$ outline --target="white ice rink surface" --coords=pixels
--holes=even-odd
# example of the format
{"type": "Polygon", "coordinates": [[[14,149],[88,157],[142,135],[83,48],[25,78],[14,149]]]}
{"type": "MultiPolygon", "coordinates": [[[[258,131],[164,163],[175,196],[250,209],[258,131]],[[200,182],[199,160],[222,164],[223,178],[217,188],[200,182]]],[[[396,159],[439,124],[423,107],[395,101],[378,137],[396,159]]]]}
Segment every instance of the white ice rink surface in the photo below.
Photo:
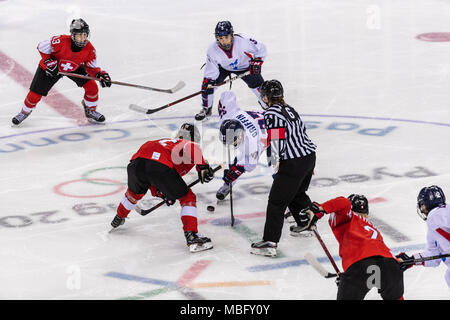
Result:
{"type": "MultiPolygon", "coordinates": [[[[126,166],[130,157],[147,140],[171,136],[184,121],[191,121],[200,108],[200,97],[196,97],[150,116],[128,110],[129,103],[158,107],[199,90],[203,73],[201,69],[217,20],[230,20],[236,32],[249,35],[266,44],[269,53],[261,71],[265,79],[278,79],[284,84],[286,101],[297,109],[307,123],[309,136],[318,146],[316,170],[309,192],[313,200],[321,202],[337,196],[363,192],[371,201],[371,217],[393,252],[415,253],[424,249],[426,225],[415,213],[416,197],[421,187],[437,183],[450,198],[450,117],[449,62],[450,42],[425,41],[415,38],[421,33],[450,32],[450,4],[446,1],[299,0],[287,1],[14,1],[0,1],[0,164],[1,170],[0,183],[0,299],[263,299],[334,300],[337,290],[334,280],[322,278],[304,259],[304,253],[313,252],[330,272],[332,268],[316,238],[294,238],[289,235],[289,225],[285,222],[277,259],[249,254],[250,243],[261,238],[265,220],[264,215],[272,178],[263,156],[260,167],[250,174],[245,174],[235,187],[234,208],[237,224],[231,229],[229,202],[216,204],[215,192],[221,185],[221,171],[213,182],[192,188],[198,197],[199,231],[212,238],[214,249],[196,254],[189,253],[183,236],[178,205],[163,207],[144,217],[133,211],[123,226],[108,235],[110,224],[126,187],[126,166]],[[67,79],[62,79],[21,126],[11,128],[11,119],[20,109],[40,57],[36,49],[38,42],[55,35],[68,33],[68,22],[79,15],[89,23],[100,66],[109,72],[113,80],[164,88],[169,88],[182,79],[187,86],[173,95],[120,86],[100,89],[99,111],[107,117],[106,125],[87,125],[80,104],[84,92],[67,79]],[[208,204],[217,206],[214,214],[205,210],[208,204]]],[[[445,265],[436,268],[414,267],[405,273],[405,299],[450,299],[450,292],[444,280],[445,265]]],[[[215,116],[202,127],[204,152],[208,161],[218,163],[226,160],[221,151],[215,116]]],[[[243,82],[235,82],[232,87],[243,109],[259,109],[255,97],[243,82]]],[[[338,246],[326,220],[318,222],[319,231],[332,254],[338,259],[338,246]]],[[[381,299],[373,289],[366,299],[381,299]]],[[[188,183],[196,178],[193,173],[184,178],[188,183]]],[[[150,206],[154,201],[147,196],[145,205],[150,206]]],[[[216,101],[224,87],[216,91],[216,101]]]]}

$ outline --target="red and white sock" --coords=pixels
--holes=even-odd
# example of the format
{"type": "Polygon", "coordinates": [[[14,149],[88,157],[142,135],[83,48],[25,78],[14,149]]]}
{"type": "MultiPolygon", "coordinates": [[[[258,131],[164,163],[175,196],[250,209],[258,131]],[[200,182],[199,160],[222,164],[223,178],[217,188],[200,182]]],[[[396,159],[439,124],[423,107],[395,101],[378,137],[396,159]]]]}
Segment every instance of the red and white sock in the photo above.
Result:
{"type": "Polygon", "coordinates": [[[196,233],[198,233],[197,209],[196,207],[190,206],[183,206],[181,212],[181,220],[183,224],[183,231],[192,231],[196,233]]]}
{"type": "Polygon", "coordinates": [[[29,92],[24,101],[24,103],[22,107],[22,113],[27,114],[31,113],[37,104],[41,100],[42,96],[34,92],[30,91],[29,92]]]}
{"type": "Polygon", "coordinates": [[[180,213],[184,231],[192,231],[198,233],[197,225],[198,227],[197,219],[196,196],[190,189],[189,192],[185,195],[179,199],[182,208],[180,213]]]}
{"type": "Polygon", "coordinates": [[[126,193],[124,195],[117,209],[117,215],[122,218],[126,218],[130,212],[132,210],[133,210],[136,204],[145,194],[136,194],[131,191],[131,190],[127,189],[126,193]]]}
{"type": "Polygon", "coordinates": [[[98,87],[95,81],[91,80],[84,84],[83,87],[85,91],[83,101],[86,107],[87,107],[91,110],[96,110],[96,109],[98,102],[98,87]]]}

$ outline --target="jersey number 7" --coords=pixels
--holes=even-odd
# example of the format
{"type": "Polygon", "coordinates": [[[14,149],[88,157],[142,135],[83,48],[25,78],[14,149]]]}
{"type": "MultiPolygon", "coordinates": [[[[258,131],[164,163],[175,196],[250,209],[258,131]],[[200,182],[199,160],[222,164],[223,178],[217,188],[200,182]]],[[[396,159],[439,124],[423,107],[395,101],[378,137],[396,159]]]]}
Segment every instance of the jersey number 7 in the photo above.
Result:
{"type": "Polygon", "coordinates": [[[376,239],[378,235],[378,231],[373,228],[372,228],[369,226],[364,226],[364,229],[369,232],[372,232],[371,237],[371,239],[376,239]]]}

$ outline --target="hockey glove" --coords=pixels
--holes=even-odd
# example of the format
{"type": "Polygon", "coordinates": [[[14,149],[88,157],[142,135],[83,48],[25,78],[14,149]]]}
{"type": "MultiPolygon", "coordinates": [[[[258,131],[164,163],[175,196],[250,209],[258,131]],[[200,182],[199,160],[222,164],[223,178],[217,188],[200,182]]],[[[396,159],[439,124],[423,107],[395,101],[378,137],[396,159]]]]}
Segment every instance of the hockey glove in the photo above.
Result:
{"type": "Polygon", "coordinates": [[[46,75],[49,77],[53,78],[57,77],[58,73],[58,61],[50,58],[44,61],[45,71],[46,75]]]}
{"type": "Polygon", "coordinates": [[[250,66],[249,68],[250,74],[254,75],[261,74],[261,69],[263,62],[264,61],[260,58],[255,58],[251,60],[250,61],[250,66]]]}
{"type": "Polygon", "coordinates": [[[207,162],[206,164],[202,165],[197,165],[196,170],[197,168],[199,180],[202,184],[210,182],[213,178],[214,176],[214,172],[207,162]]]}
{"type": "MultiPolygon", "coordinates": [[[[413,260],[417,258],[414,255],[410,256],[403,252],[399,253],[401,254],[396,255],[396,257],[398,260],[400,266],[400,270],[403,271],[405,271],[410,268],[414,265],[422,265],[425,263],[423,262],[416,262],[413,260]]],[[[421,257],[420,253],[419,255],[419,259],[421,257]]]]}
{"type": "Polygon", "coordinates": [[[229,169],[224,170],[224,175],[223,180],[228,184],[232,183],[234,181],[239,178],[240,174],[241,175],[245,172],[245,168],[242,166],[233,165],[233,166],[229,169]]]}
{"type": "Polygon", "coordinates": [[[209,86],[214,86],[216,81],[208,78],[204,78],[202,84],[201,90],[202,100],[202,106],[205,108],[209,107],[208,102],[208,96],[214,93],[214,88],[209,88],[209,86]]]}
{"type": "Polygon", "coordinates": [[[100,79],[100,83],[102,87],[110,87],[111,85],[111,79],[109,75],[106,71],[101,71],[97,73],[96,77],[100,79]]]}
{"type": "Polygon", "coordinates": [[[317,221],[326,213],[320,206],[320,204],[316,202],[312,202],[312,204],[307,208],[301,210],[296,221],[298,226],[291,226],[291,231],[297,232],[301,232],[307,230],[311,230],[312,227],[316,225],[317,221]]]}
{"type": "Polygon", "coordinates": [[[320,204],[316,202],[312,202],[312,203],[309,208],[314,214],[318,219],[322,218],[325,213],[326,215],[326,213],[323,208],[321,208],[320,204]]]}

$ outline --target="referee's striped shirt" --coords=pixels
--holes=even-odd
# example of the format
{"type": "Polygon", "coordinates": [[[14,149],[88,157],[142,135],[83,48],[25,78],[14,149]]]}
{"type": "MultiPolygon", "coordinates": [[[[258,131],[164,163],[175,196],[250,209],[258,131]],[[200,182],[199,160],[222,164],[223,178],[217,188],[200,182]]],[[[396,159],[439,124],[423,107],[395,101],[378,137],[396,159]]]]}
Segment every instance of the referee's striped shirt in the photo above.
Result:
{"type": "Polygon", "coordinates": [[[292,159],[302,157],[315,152],[317,147],[310,139],[306,133],[306,129],[304,124],[295,109],[287,105],[283,106],[277,105],[272,105],[265,111],[264,116],[265,124],[268,135],[268,142],[271,146],[272,157],[278,158],[282,160],[292,159]]]}

